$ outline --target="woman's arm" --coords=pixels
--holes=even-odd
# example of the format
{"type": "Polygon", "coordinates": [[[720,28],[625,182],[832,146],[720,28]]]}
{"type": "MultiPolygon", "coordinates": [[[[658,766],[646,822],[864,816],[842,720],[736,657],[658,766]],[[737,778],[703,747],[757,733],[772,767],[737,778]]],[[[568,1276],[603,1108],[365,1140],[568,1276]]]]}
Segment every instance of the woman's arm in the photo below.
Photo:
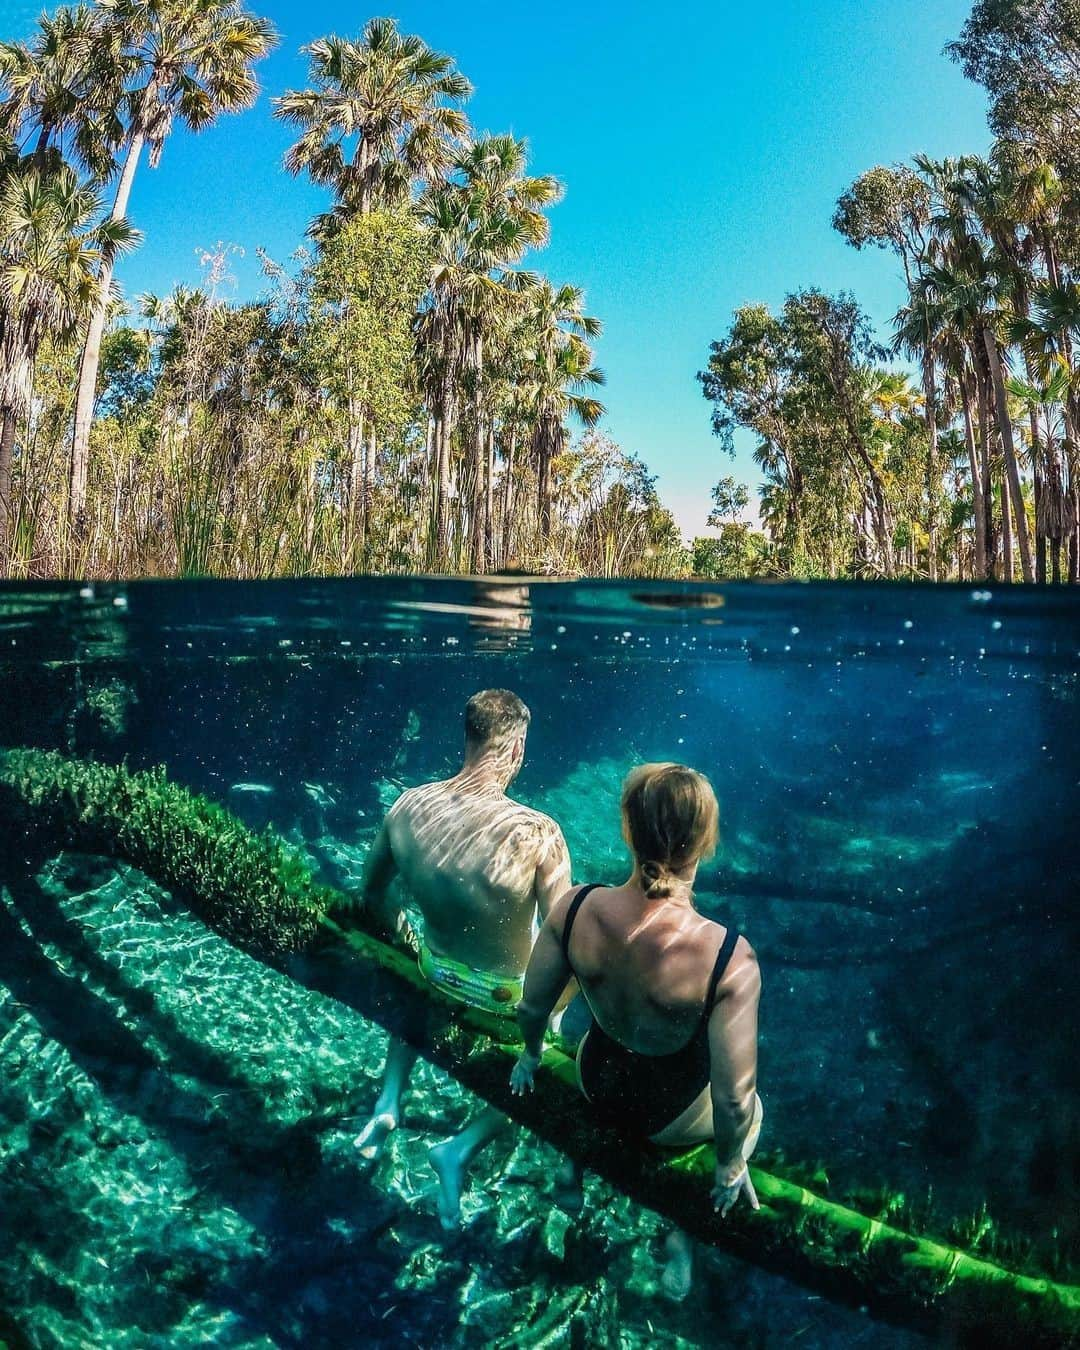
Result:
{"type": "Polygon", "coordinates": [[[511,1077],[512,1089],[520,1095],[531,1088],[533,1074],[542,1053],[544,1034],[551,1014],[572,977],[572,970],[563,953],[561,935],[569,900],[570,892],[553,906],[542,926],[533,948],[525,975],[522,999],[517,1011],[525,1046],[511,1077]]]}
{"type": "Polygon", "coordinates": [[[753,1119],[756,1085],[758,1025],[758,1008],[761,985],[760,973],[755,952],[741,939],[728,972],[719,986],[717,1000],[709,1022],[711,1077],[718,1187],[731,1186],[746,1169],[742,1149],[753,1119]]]}
{"type": "Polygon", "coordinates": [[[572,970],[563,953],[561,939],[562,919],[565,915],[566,906],[559,902],[545,921],[534,945],[525,975],[522,1000],[518,1008],[518,1018],[527,1051],[538,1058],[541,1052],[543,1037],[549,1018],[572,975],[572,970]],[[553,926],[553,920],[557,920],[558,927],[553,926]]]}

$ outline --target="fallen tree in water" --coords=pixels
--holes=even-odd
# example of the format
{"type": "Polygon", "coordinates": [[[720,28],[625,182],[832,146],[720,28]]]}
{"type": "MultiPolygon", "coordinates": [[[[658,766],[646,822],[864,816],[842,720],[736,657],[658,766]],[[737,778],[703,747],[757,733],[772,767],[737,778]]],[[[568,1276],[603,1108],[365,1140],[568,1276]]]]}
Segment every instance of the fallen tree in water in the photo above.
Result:
{"type": "Polygon", "coordinates": [[[722,1221],[713,1211],[710,1196],[714,1159],[709,1146],[680,1153],[632,1144],[592,1116],[578,1092],[573,1058],[559,1042],[546,1052],[534,1095],[518,1099],[509,1092],[509,1066],[520,1044],[515,1022],[453,1002],[423,980],[413,955],[380,939],[342,893],[317,884],[300,858],[273,833],[253,834],[226,810],[170,782],[162,770],[140,773],[34,750],[0,752],[0,810],[6,849],[17,863],[64,847],[129,863],[168,890],[229,941],[401,1036],[455,1079],[632,1197],[709,1243],[843,1301],[863,1305],[897,1323],[947,1330],[957,1344],[1058,1346],[1080,1342],[1080,1287],[1021,1273],[944,1241],[914,1233],[835,1201],[774,1172],[751,1168],[762,1209],[739,1208],[722,1221]]]}

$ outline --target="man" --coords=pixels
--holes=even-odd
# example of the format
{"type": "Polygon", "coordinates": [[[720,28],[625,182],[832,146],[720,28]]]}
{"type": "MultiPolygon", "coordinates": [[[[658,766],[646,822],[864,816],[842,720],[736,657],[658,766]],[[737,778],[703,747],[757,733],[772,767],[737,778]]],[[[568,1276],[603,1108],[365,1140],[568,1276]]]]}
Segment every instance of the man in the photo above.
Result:
{"type": "MultiPolygon", "coordinates": [[[[465,764],[453,778],[406,790],[390,810],[371,850],[364,881],[363,900],[379,922],[393,933],[408,931],[407,919],[388,894],[391,880],[399,875],[423,918],[423,935],[419,942],[421,970],[432,983],[457,1000],[492,1011],[511,1014],[521,997],[523,977],[537,927],[570,883],[570,860],[561,830],[551,819],[510,799],[505,793],[522,766],[530,711],[514,693],[498,689],[478,692],[465,705],[465,764]]],[[[456,1137],[432,1149],[430,1157],[440,1182],[440,1218],[445,1229],[457,1227],[463,1174],[473,1157],[505,1126],[505,1116],[490,1106],[456,1137]]],[[[377,1158],[389,1133],[399,1124],[402,1095],[417,1054],[412,1048],[391,1038],[382,1089],[372,1118],[354,1142],[365,1158],[377,1158]]]]}

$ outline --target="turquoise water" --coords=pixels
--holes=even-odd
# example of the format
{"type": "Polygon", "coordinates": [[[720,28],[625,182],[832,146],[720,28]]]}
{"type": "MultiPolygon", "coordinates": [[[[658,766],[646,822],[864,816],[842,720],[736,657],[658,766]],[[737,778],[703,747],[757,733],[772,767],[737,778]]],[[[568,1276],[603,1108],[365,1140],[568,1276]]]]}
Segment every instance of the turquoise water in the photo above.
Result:
{"type": "MultiPolygon", "coordinates": [[[[169,584],[0,589],[0,747],[33,746],[138,769],[164,764],[171,779],[225,805],[251,827],[273,826],[338,888],[354,887],[380,816],[401,788],[457,769],[464,699],[484,685],[513,687],[534,711],[526,764],[513,792],[563,825],[578,880],[619,881],[626,871],[617,807],[620,778],[635,761],[678,758],[710,774],[722,805],[723,848],[699,879],[698,905],[748,934],[763,965],[760,1084],[767,1111],[763,1156],[839,1198],[876,1196],[911,1225],[959,1238],[1059,1279],[1080,1280],[1078,1062],[1075,1051],[1080,740],[1080,598],[1067,590],[397,581],[169,584]]],[[[468,1095],[434,1067],[418,1074],[403,1128],[373,1173],[361,1168],[350,1141],[375,1098],[386,1036],[354,1011],[239,952],[132,868],[70,852],[26,862],[11,829],[0,855],[0,1338],[35,1345],[917,1345],[922,1339],[718,1251],[704,1256],[689,1303],[670,1306],[656,1290],[663,1223],[593,1177],[580,1220],[551,1205],[555,1150],[526,1133],[477,1162],[460,1240],[439,1233],[425,1149],[469,1114],[468,1095]]]]}

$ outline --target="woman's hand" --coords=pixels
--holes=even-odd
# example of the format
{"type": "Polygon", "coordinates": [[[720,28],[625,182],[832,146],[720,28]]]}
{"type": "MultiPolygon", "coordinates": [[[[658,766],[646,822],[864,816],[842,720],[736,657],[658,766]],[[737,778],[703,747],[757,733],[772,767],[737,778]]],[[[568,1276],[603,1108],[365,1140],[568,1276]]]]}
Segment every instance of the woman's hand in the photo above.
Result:
{"type": "Polygon", "coordinates": [[[715,1211],[719,1213],[722,1218],[726,1217],[741,1195],[745,1194],[752,1208],[758,1210],[760,1206],[750,1175],[748,1166],[740,1156],[735,1163],[722,1167],[717,1165],[712,1196],[715,1211]]]}
{"type": "Polygon", "coordinates": [[[534,1089],[534,1074],[539,1062],[539,1057],[533,1055],[527,1050],[523,1050],[512,1071],[510,1084],[513,1095],[522,1096],[534,1089]]]}

